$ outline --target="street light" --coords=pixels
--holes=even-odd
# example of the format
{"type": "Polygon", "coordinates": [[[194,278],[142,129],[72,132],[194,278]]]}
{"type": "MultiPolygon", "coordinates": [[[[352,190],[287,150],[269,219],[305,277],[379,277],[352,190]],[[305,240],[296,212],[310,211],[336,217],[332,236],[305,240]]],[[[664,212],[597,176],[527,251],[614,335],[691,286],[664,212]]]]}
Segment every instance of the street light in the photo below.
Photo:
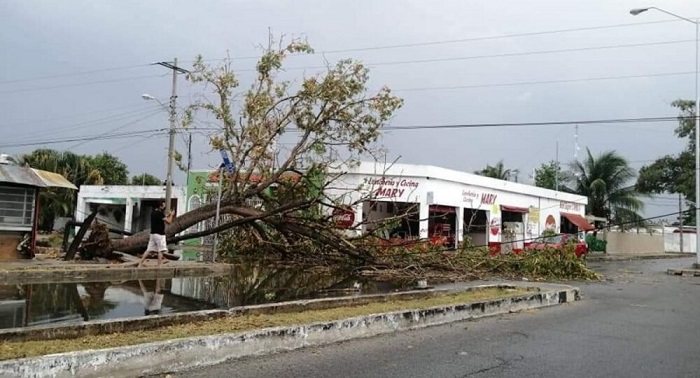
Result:
{"type": "Polygon", "coordinates": [[[698,223],[700,220],[700,206],[697,205],[700,200],[700,77],[699,73],[700,69],[700,19],[693,20],[667,11],[656,7],[648,7],[646,8],[638,8],[630,10],[630,14],[635,16],[652,9],[669,15],[674,17],[694,24],[696,29],[695,38],[695,101],[695,201],[696,227],[696,264],[700,266],[700,226],[698,223]]]}
{"type": "Polygon", "coordinates": [[[155,101],[162,107],[166,110],[169,111],[169,108],[159,100],[155,97],[149,94],[142,94],[141,96],[143,100],[150,101],[155,101]]]}

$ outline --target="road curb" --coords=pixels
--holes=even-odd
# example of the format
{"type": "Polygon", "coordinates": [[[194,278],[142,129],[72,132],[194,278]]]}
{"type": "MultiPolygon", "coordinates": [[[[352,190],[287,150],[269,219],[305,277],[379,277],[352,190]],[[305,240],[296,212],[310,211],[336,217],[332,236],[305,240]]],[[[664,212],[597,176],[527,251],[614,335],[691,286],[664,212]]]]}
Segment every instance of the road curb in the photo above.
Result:
{"type": "Polygon", "coordinates": [[[666,259],[674,259],[679,258],[694,257],[696,254],[682,253],[672,253],[674,254],[654,255],[634,255],[626,256],[622,255],[604,256],[587,256],[586,260],[590,262],[620,261],[641,260],[666,259]]]}
{"type": "Polygon", "coordinates": [[[420,328],[453,322],[552,306],[580,300],[580,291],[576,287],[561,285],[556,289],[547,289],[537,293],[490,300],[435,307],[421,310],[405,310],[295,326],[268,328],[254,331],[188,338],[100,350],[81,351],[4,361],[0,362],[0,377],[130,377],[179,371],[212,365],[243,357],[256,356],[307,347],[324,345],[353,339],[370,337],[400,331],[420,328]]]}
{"type": "Polygon", "coordinates": [[[685,276],[700,277],[700,269],[668,269],[667,272],[668,276],[669,275],[685,276]]]}

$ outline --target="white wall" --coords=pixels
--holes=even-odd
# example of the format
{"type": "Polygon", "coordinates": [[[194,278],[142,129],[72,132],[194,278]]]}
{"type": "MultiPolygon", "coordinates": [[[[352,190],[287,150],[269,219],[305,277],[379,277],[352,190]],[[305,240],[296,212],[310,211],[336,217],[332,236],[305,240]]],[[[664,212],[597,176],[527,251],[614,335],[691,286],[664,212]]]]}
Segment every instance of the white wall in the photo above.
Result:
{"type": "MultiPolygon", "coordinates": [[[[151,211],[140,207],[143,200],[165,200],[165,186],[109,185],[84,185],[80,187],[75,214],[74,214],[76,221],[81,222],[90,214],[89,203],[100,203],[123,206],[124,212],[124,218],[121,223],[126,231],[139,232],[142,225],[137,221],[145,213],[151,211]]],[[[186,187],[173,186],[172,191],[172,198],[176,200],[177,204],[176,211],[176,216],[179,216],[186,211],[186,187]]],[[[112,223],[118,223],[113,220],[105,219],[112,223]]]]}
{"type": "MultiPolygon", "coordinates": [[[[379,201],[392,201],[414,203],[419,203],[421,211],[421,237],[428,237],[427,222],[428,206],[432,204],[456,207],[461,215],[464,208],[471,208],[487,211],[489,223],[493,225],[496,233],[488,232],[489,242],[501,242],[500,230],[500,205],[540,210],[524,214],[526,237],[538,237],[548,226],[558,233],[560,227],[560,210],[565,207],[567,212],[574,213],[584,216],[587,198],[580,196],[499,180],[434,167],[422,166],[395,165],[383,170],[378,164],[373,168],[371,163],[363,163],[358,167],[349,167],[344,176],[333,185],[327,192],[332,197],[346,196],[345,203],[351,203],[370,196],[379,201]],[[552,224],[547,223],[548,217],[552,224]],[[429,176],[434,174],[440,177],[429,176]]],[[[360,222],[362,218],[361,207],[356,214],[356,222],[360,222]]],[[[463,229],[456,230],[461,242],[463,229]]]]}
{"type": "MultiPolygon", "coordinates": [[[[674,233],[672,232],[678,228],[672,227],[665,227],[663,236],[664,252],[671,252],[680,253],[680,233],[674,233]]],[[[693,233],[687,233],[687,232],[683,234],[683,252],[688,253],[697,253],[696,244],[696,235],[693,233]]]]}

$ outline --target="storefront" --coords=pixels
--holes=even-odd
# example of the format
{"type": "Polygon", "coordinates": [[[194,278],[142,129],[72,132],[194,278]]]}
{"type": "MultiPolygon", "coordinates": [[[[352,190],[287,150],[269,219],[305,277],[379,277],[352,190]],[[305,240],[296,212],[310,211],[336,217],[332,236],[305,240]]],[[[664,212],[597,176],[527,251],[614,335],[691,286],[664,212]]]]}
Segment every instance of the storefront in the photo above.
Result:
{"type": "Polygon", "coordinates": [[[363,233],[374,229],[384,219],[393,217],[401,218],[401,222],[384,236],[410,239],[443,238],[447,245],[467,242],[475,246],[488,246],[500,250],[520,250],[548,229],[557,232],[577,233],[593,228],[585,219],[586,197],[432,166],[400,164],[385,165],[371,162],[362,162],[356,166],[346,167],[334,173],[342,172],[341,187],[333,190],[339,197],[349,190],[346,202],[355,204],[353,208],[355,224],[351,228],[357,233],[363,233]]]}

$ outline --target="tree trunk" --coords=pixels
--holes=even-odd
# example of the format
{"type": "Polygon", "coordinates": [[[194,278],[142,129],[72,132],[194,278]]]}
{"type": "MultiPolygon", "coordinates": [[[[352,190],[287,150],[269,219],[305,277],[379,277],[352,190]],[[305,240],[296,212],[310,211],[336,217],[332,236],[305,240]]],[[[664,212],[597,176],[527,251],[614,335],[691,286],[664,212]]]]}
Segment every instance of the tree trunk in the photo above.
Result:
{"type": "Polygon", "coordinates": [[[71,244],[66,253],[65,260],[68,261],[73,260],[78,249],[81,243],[83,238],[93,221],[97,215],[98,211],[98,207],[95,207],[91,214],[86,218],[75,237],[71,244]]]}
{"type": "MultiPolygon", "coordinates": [[[[302,201],[281,206],[272,210],[264,212],[254,208],[249,207],[228,205],[222,204],[220,210],[220,214],[233,214],[242,218],[212,229],[187,235],[182,235],[175,237],[175,235],[182,232],[195,225],[216,215],[216,203],[206,205],[184,214],[174,219],[172,224],[166,226],[166,234],[167,240],[175,242],[188,239],[204,236],[236,226],[238,226],[269,217],[288,211],[302,209],[311,205],[314,201],[308,200],[302,201]]],[[[130,254],[140,253],[146,249],[149,237],[149,230],[145,230],[125,239],[112,240],[112,249],[122,252],[130,254]]]]}

